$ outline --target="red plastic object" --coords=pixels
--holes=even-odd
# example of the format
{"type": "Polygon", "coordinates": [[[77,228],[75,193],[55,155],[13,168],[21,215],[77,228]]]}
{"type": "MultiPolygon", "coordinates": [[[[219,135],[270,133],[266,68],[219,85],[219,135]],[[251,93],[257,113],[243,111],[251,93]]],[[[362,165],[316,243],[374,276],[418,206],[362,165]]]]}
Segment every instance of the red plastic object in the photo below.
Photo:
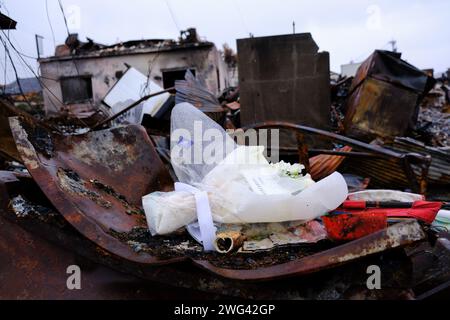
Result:
{"type": "Polygon", "coordinates": [[[409,208],[366,208],[366,201],[345,201],[341,207],[342,208],[336,209],[340,212],[356,214],[362,214],[366,215],[370,213],[383,213],[389,218],[413,218],[424,222],[430,224],[434,221],[437,214],[440,209],[443,203],[439,202],[419,201],[413,202],[409,208]]]}
{"type": "Polygon", "coordinates": [[[365,236],[380,230],[387,228],[387,218],[386,214],[382,212],[377,213],[357,214],[340,214],[324,216],[321,218],[324,224],[329,238],[336,241],[345,241],[354,240],[365,236]]]}
{"type": "MultiPolygon", "coordinates": [[[[391,208],[379,207],[376,202],[377,207],[367,207],[366,201],[345,201],[340,208],[339,208],[330,215],[322,217],[329,238],[338,241],[343,241],[354,240],[385,228],[387,227],[387,218],[412,218],[430,224],[434,221],[436,216],[442,205],[441,202],[418,201],[411,203],[392,203],[391,206],[407,206],[405,207],[391,208]]],[[[386,204],[378,203],[381,206],[386,204]]]]}

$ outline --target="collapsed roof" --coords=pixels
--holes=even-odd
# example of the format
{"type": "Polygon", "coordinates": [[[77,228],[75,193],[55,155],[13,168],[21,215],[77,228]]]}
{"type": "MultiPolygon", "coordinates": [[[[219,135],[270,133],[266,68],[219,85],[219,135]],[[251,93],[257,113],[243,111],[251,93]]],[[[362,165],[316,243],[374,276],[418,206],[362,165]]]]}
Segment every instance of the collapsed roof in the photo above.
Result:
{"type": "Polygon", "coordinates": [[[168,51],[201,47],[211,47],[215,45],[212,42],[201,40],[195,28],[190,28],[180,32],[180,36],[177,40],[171,39],[154,39],[132,40],[109,45],[100,44],[89,38],[88,37],[86,42],[80,41],[77,34],[70,34],[63,45],[58,45],[55,49],[55,56],[41,59],[41,61],[61,60],[65,58],[84,58],[101,57],[123,55],[156,52],[168,51]]]}

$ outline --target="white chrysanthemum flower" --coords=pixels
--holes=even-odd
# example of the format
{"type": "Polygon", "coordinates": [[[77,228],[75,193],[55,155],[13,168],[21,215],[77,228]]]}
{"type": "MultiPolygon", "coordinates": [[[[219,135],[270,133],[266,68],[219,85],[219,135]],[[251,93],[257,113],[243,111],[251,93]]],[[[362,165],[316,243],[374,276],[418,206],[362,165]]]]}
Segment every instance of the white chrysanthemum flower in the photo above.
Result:
{"type": "Polygon", "coordinates": [[[282,176],[288,176],[293,178],[304,177],[301,173],[304,168],[305,168],[304,165],[298,163],[294,164],[287,163],[282,160],[282,161],[279,162],[271,165],[277,170],[279,175],[282,176]]]}

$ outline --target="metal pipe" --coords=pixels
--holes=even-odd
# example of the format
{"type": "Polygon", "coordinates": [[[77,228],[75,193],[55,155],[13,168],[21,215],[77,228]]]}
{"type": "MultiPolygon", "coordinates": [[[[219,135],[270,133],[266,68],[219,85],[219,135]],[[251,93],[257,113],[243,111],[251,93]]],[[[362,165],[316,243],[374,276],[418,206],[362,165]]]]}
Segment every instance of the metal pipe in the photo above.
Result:
{"type": "Polygon", "coordinates": [[[358,152],[348,151],[350,152],[332,150],[320,149],[310,149],[308,150],[310,155],[316,155],[323,154],[341,156],[363,157],[366,158],[385,158],[387,157],[379,154],[367,152],[358,152]]]}
{"type": "Polygon", "coordinates": [[[127,107],[114,115],[101,122],[95,125],[90,129],[94,130],[98,128],[115,119],[126,112],[142,103],[143,102],[155,96],[157,96],[170,91],[175,90],[175,87],[171,87],[161,91],[144,96],[127,107]]]}

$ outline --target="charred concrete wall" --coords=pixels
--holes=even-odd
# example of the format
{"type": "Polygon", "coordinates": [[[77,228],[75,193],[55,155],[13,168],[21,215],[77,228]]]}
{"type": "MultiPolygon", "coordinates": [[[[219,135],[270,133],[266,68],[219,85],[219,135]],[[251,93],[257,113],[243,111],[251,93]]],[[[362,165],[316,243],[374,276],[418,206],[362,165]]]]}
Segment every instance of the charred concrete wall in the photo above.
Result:
{"type": "Polygon", "coordinates": [[[242,39],[237,40],[239,63],[239,77],[241,108],[241,120],[243,125],[251,124],[257,122],[274,120],[285,121],[321,128],[328,128],[330,119],[329,115],[330,111],[329,58],[328,52],[318,52],[318,47],[309,33],[242,39]]]}
{"type": "Polygon", "coordinates": [[[215,46],[199,46],[195,48],[170,50],[164,51],[122,55],[118,54],[105,56],[53,57],[40,60],[41,77],[45,87],[43,92],[46,114],[52,116],[67,112],[81,116],[85,113],[91,113],[99,107],[103,98],[126,70],[128,65],[135,68],[146,76],[150,71],[150,79],[154,82],[163,87],[163,72],[187,69],[194,69],[196,75],[200,75],[204,79],[209,90],[216,94],[229,85],[227,67],[215,46]],[[76,77],[79,76],[91,77],[92,83],[92,100],[79,103],[63,103],[63,98],[61,84],[61,79],[68,77],[76,77]]]}

